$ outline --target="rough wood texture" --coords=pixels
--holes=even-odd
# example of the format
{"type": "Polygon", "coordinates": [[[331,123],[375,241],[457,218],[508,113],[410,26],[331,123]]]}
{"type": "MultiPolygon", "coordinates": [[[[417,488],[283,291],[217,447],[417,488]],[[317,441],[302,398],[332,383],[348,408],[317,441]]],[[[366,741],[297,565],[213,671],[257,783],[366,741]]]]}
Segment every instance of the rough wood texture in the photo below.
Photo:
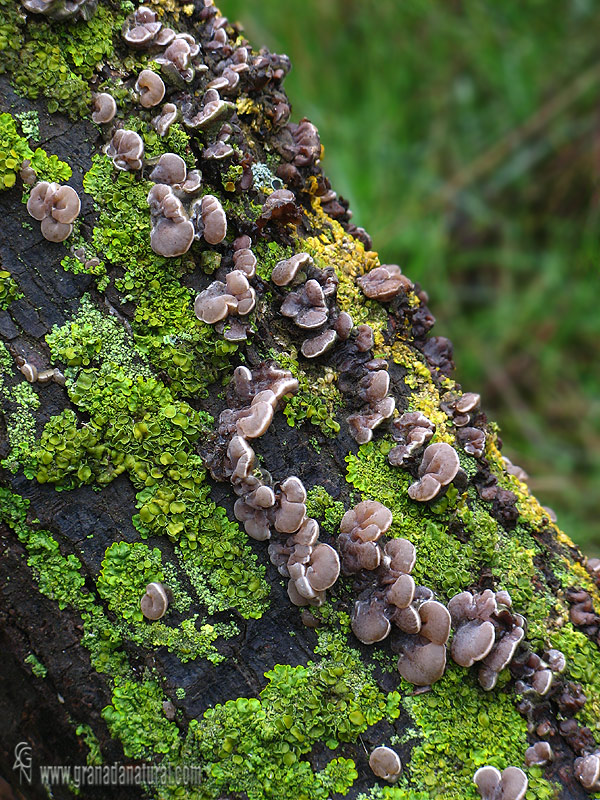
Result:
{"type": "MultiPolygon", "coordinates": [[[[222,96],[231,102],[217,122],[195,128],[179,120],[164,139],[151,126],[159,109],[143,110],[134,92],[135,77],[149,62],[147,51],[128,49],[120,29],[133,8],[102,3],[89,20],[56,21],[64,10],[92,12],[92,4],[48,2],[49,17],[22,12],[13,0],[0,0],[2,54],[0,169],[0,316],[3,416],[0,439],[2,461],[0,620],[0,773],[12,786],[1,797],[47,797],[37,778],[39,765],[161,762],[199,764],[203,779],[200,787],[85,787],[84,797],[294,798],[478,798],[472,775],[483,765],[523,767],[529,779],[528,799],[589,797],[574,773],[574,761],[594,753],[600,741],[600,679],[598,595],[594,570],[501,460],[499,432],[480,409],[455,410],[463,391],[451,378],[452,346],[429,332],[434,322],[424,292],[392,270],[397,286],[383,302],[367,298],[356,280],[380,266],[367,233],[351,226],[345,203],[335,195],[321,170],[319,137],[307,122],[294,127],[281,84],[289,65],[285,57],[255,52],[209,3],[153,3],[165,27],[192,34],[203,50],[191,59],[196,75],[163,66],[168,100],[188,119],[199,113],[210,81],[225,74],[222,96]],[[342,514],[364,499],[379,501],[392,510],[393,525],[379,543],[405,537],[417,547],[413,577],[445,605],[458,592],[509,591],[515,613],[526,617],[526,635],[492,691],[483,691],[476,665],[464,670],[448,655],[445,675],[427,691],[415,688],[396,671],[397,656],[426,641],[394,629],[384,641],[361,645],[349,626],[355,601],[383,602],[390,566],[354,571],[338,535],[342,514]],[[300,386],[280,400],[268,431],[249,443],[259,456],[260,480],[275,490],[276,504],[270,513],[271,543],[286,544],[274,527],[285,479],[295,474],[309,491],[306,513],[321,525],[320,540],[341,551],[344,574],[327,591],[326,603],[300,609],[289,600],[286,582],[269,559],[268,542],[252,540],[236,525],[228,448],[237,425],[223,411],[245,409],[253,396],[234,391],[233,369],[245,364],[256,382],[269,362],[290,370],[300,386]],[[150,250],[149,175],[159,155],[173,149],[202,172],[202,186],[184,205],[211,193],[227,213],[228,236],[211,246],[197,224],[195,243],[181,258],[159,258],[150,250]],[[257,301],[247,339],[231,344],[220,330],[195,319],[193,298],[233,269],[234,239],[245,234],[259,263],[250,283],[257,301]],[[38,180],[70,182],[83,202],[79,223],[65,245],[46,242],[22,201],[31,189],[17,176],[29,146],[7,113],[25,124],[38,122],[30,142],[46,151],[32,160],[38,180]],[[397,420],[404,412],[421,412],[460,459],[460,469],[429,503],[410,500],[407,488],[417,480],[426,440],[398,467],[387,462],[399,434],[390,417],[391,396],[397,420]],[[301,328],[279,309],[310,278],[325,288],[326,322],[314,331],[301,328]],[[360,347],[357,328],[316,359],[299,354],[304,339],[332,328],[343,311],[374,332],[373,346],[360,347]],[[117,126],[142,133],[146,147],[144,169],[118,172],[103,151],[117,126]],[[138,601],[151,580],[162,580],[174,594],[166,617],[155,624],[141,618],[138,601]],[[389,789],[369,769],[368,756],[377,745],[393,746],[403,761],[402,777],[389,789]],[[543,696],[529,688],[550,648],[565,653],[566,667],[543,696]],[[297,252],[308,252],[313,260],[288,287],[270,281],[273,266],[297,252]],[[107,91],[117,99],[117,118],[101,128],[89,121],[92,91],[107,91]],[[376,412],[389,403],[368,443],[357,444],[347,417],[376,412]],[[13,748],[23,740],[33,747],[34,782],[20,787],[13,748]],[[553,761],[525,769],[525,749],[541,739],[552,744],[553,761]],[[67,380],[27,383],[18,366],[61,369],[67,380]],[[390,389],[370,397],[369,376],[388,372],[390,389]],[[464,424],[479,437],[479,449],[465,450],[464,424]],[[221,138],[224,158],[205,157],[221,138]],[[22,66],[34,53],[38,58],[24,78],[22,66]],[[285,184],[292,194],[268,197],[285,184]]],[[[495,620],[496,645],[518,624],[507,608],[495,620]]],[[[72,797],[73,785],[55,786],[52,797],[72,797]]],[[[150,51],[151,60],[164,55],[164,44],[150,51]]],[[[248,496],[248,484],[237,483],[237,495],[248,496]]]]}

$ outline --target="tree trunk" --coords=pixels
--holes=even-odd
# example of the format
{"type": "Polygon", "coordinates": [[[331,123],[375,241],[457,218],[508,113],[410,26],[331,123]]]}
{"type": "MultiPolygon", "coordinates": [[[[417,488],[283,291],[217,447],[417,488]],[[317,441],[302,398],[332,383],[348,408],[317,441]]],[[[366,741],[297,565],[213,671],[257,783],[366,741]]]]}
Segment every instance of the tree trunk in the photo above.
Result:
{"type": "Polygon", "coordinates": [[[43,765],[70,765],[70,779],[52,784],[52,797],[113,797],[266,798],[389,797],[398,800],[480,797],[472,776],[484,765],[525,769],[531,798],[589,797],[600,741],[599,600],[594,570],[531,495],[519,471],[502,461],[498,429],[452,378],[452,348],[446,339],[429,335],[434,321],[424,292],[393,268],[382,271],[367,234],[356,227],[321,171],[319,136],[307,120],[293,126],[281,83],[289,67],[286,57],[251,51],[239,31],[201,0],[178,9],[169,0],[151,5],[164,25],[159,33],[150,11],[134,20],[127,4],[49,1],[43,15],[0,1],[2,140],[0,144],[0,321],[2,372],[1,606],[0,763],[1,797],[47,797],[39,775],[43,765]],[[495,608],[453,614],[454,631],[493,629],[491,657],[525,633],[501,670],[455,664],[450,644],[442,677],[427,662],[422,681],[405,667],[432,646],[439,658],[448,636],[428,632],[426,603],[443,615],[426,590],[445,606],[460,591],[485,595],[495,608]],[[201,784],[87,786],[74,767],[115,764],[198,765],[201,784]],[[65,218],[49,187],[35,219],[24,204],[39,181],[72,185],[82,202],[81,213],[64,244],[49,242],[41,233],[65,218]],[[176,210],[146,198],[154,183],[183,181],[151,173],[161,153],[174,152],[203,174],[201,187],[165,189],[176,210]],[[143,108],[135,78],[147,67],[160,73],[179,119],[159,134],[152,123],[162,106],[143,108]],[[307,518],[319,522],[319,541],[338,552],[343,574],[317,586],[315,546],[290,539],[307,518]],[[415,544],[417,594],[403,614],[389,587],[412,568],[397,569],[393,540],[415,544]],[[379,745],[395,749],[403,771],[393,789],[370,769],[368,756],[379,745]],[[360,517],[342,516],[364,500],[377,501],[393,514],[368,536],[360,517]],[[149,583],[163,585],[170,605],[163,619],[146,619],[139,606],[149,583]],[[117,100],[117,117],[101,126],[91,122],[92,93],[107,92],[117,100]],[[162,257],[151,250],[169,248],[165,229],[193,230],[195,240],[183,255],[162,257]],[[544,740],[551,745],[552,759],[526,767],[526,748],[544,740]],[[118,142],[118,127],[143,136],[143,160],[118,142]],[[390,635],[365,634],[360,622],[367,607],[381,627],[392,621],[390,635]],[[202,51],[180,38],[166,50],[166,28],[192,34],[202,51]],[[222,283],[234,269],[246,269],[251,289],[222,283]],[[128,47],[121,26],[148,40],[146,49],[128,47]],[[293,278],[294,261],[272,269],[296,253],[309,253],[293,278]],[[216,323],[209,317],[222,294],[230,298],[216,323]],[[31,747],[31,775],[25,751],[16,767],[19,742],[31,747]],[[224,105],[206,92],[216,77],[224,105]],[[170,62],[173,47],[191,51],[170,62]],[[257,305],[244,316],[244,297],[257,305]],[[421,631],[411,633],[407,613],[421,631]]]}

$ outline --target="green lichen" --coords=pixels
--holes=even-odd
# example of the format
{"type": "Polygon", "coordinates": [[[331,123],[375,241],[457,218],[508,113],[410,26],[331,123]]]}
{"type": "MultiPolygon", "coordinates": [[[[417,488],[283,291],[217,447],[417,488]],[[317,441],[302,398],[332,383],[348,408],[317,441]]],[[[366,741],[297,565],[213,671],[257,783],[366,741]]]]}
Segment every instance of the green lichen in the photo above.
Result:
{"type": "Polygon", "coordinates": [[[17,284],[8,271],[4,270],[0,270],[0,310],[6,310],[14,300],[21,298],[23,296],[19,289],[17,284]]]}
{"type": "Polygon", "coordinates": [[[99,742],[90,725],[86,724],[79,724],[76,728],[76,734],[82,737],[88,749],[88,752],[86,756],[86,762],[88,766],[100,766],[103,762],[99,742]]]}
{"type": "MultiPolygon", "coordinates": [[[[113,315],[102,313],[87,294],[82,297],[78,313],[62,326],[54,326],[50,334],[46,335],[46,342],[50,348],[53,360],[60,362],[68,367],[82,367],[96,366],[106,362],[119,366],[132,376],[150,377],[151,372],[143,355],[138,354],[131,346],[131,338],[127,333],[123,323],[113,315]]],[[[71,375],[77,374],[72,370],[71,375]]]]}
{"type": "Polygon", "coordinates": [[[48,156],[46,152],[40,148],[32,150],[27,139],[18,133],[15,121],[10,113],[0,113],[0,190],[12,188],[15,184],[17,175],[25,158],[30,160],[30,166],[36,173],[39,180],[43,180],[59,182],[68,180],[71,176],[72,170],[66,163],[61,161],[54,155],[48,156]]]}
{"type": "Polygon", "coordinates": [[[29,19],[25,30],[26,40],[14,61],[12,79],[17,91],[33,100],[43,95],[48,101],[48,109],[50,113],[61,110],[72,118],[84,116],[89,112],[91,93],[88,83],[104,60],[113,54],[113,35],[120,27],[123,17],[117,17],[105,6],[100,6],[90,21],[84,24],[67,21],[49,25],[44,21],[29,19]]]}
{"type": "Polygon", "coordinates": [[[18,113],[14,116],[19,120],[23,134],[28,139],[32,139],[35,141],[39,141],[40,137],[40,130],[39,115],[36,110],[31,110],[18,113]]]}
{"type": "MultiPolygon", "coordinates": [[[[411,751],[409,775],[402,775],[400,786],[407,788],[425,789],[430,800],[479,800],[479,793],[472,781],[475,771],[481,766],[492,765],[501,770],[510,765],[523,765],[525,751],[529,745],[527,738],[527,722],[516,710],[513,699],[507,694],[500,692],[483,692],[472,675],[465,676],[464,671],[450,662],[443,677],[426,694],[405,696],[403,702],[416,727],[417,744],[411,751]]],[[[543,778],[541,767],[526,768],[529,781],[527,797],[533,800],[551,800],[555,795],[555,788],[543,778]]]]}
{"type": "MultiPolygon", "coordinates": [[[[165,621],[161,620],[147,624],[140,609],[140,601],[148,584],[152,582],[166,582],[160,550],[140,543],[115,542],[106,551],[97,585],[98,592],[112,610],[129,624],[117,627],[134,642],[155,648],[164,646],[184,662],[200,657],[206,658],[214,664],[224,660],[212,644],[220,635],[229,637],[237,632],[237,628],[219,623],[214,625],[205,623],[197,627],[198,613],[182,621],[175,627],[166,624],[173,608],[177,609],[176,601],[169,609],[165,621]]],[[[177,597],[181,591],[171,571],[171,581],[167,588],[177,597]]]]}
{"type": "Polygon", "coordinates": [[[292,257],[294,251],[288,246],[283,246],[275,242],[269,242],[260,240],[252,245],[253,252],[257,259],[256,272],[265,281],[269,281],[274,268],[279,261],[292,257]]]}
{"type": "Polygon", "coordinates": [[[381,693],[357,651],[345,647],[338,634],[321,637],[322,660],[295,667],[277,665],[265,675],[269,682],[258,698],[239,698],[207,710],[201,719],[190,723],[185,751],[188,756],[202,759],[206,775],[203,786],[207,798],[218,798],[225,791],[245,792],[250,800],[277,798],[284,800],[315,800],[328,798],[331,792],[346,793],[357,776],[353,761],[335,757],[322,771],[314,772],[309,763],[301,758],[319,741],[324,741],[333,752],[343,742],[353,742],[369,726],[386,717],[393,720],[398,714],[399,695],[393,693],[387,697],[381,693]]]}
{"type": "Polygon", "coordinates": [[[306,500],[307,516],[318,520],[322,529],[329,533],[333,534],[339,530],[339,525],[345,512],[343,502],[334,500],[324,487],[317,485],[308,491],[306,500]]]}
{"type": "Polygon", "coordinates": [[[22,466],[27,470],[35,469],[36,462],[33,453],[35,444],[36,432],[35,411],[40,407],[40,400],[30,384],[24,380],[13,386],[9,386],[6,379],[10,373],[15,371],[12,357],[4,344],[0,342],[0,398],[3,402],[3,412],[6,423],[7,436],[10,447],[9,455],[1,461],[0,465],[14,473],[22,466]]]}
{"type": "Polygon", "coordinates": [[[306,421],[320,428],[325,435],[332,437],[340,431],[340,423],[335,419],[336,409],[342,407],[342,397],[336,385],[337,375],[331,368],[326,368],[322,371],[314,371],[309,367],[305,370],[299,366],[297,354],[294,350],[289,353],[271,350],[268,355],[277,360],[281,367],[289,370],[298,381],[299,387],[297,392],[284,400],[283,413],[289,426],[294,427],[306,421]]]}
{"type": "Polygon", "coordinates": [[[32,652],[24,659],[24,662],[30,665],[32,672],[36,677],[45,678],[47,674],[47,669],[32,652]]]}
{"type": "Polygon", "coordinates": [[[140,758],[158,754],[169,754],[171,760],[175,760],[180,747],[179,729],[176,724],[166,719],[162,706],[164,696],[157,682],[150,680],[140,682],[116,679],[114,686],[111,704],[102,709],[102,716],[108,726],[112,736],[121,740],[125,755],[130,758],[140,758]]]}

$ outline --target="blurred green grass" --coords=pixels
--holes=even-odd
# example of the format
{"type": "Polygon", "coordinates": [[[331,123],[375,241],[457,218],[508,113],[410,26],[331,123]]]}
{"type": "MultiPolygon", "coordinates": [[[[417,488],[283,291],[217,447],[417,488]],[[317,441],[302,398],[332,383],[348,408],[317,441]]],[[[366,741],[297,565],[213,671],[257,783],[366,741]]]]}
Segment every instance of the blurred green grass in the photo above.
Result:
{"type": "Polygon", "coordinates": [[[505,454],[529,472],[534,493],[557,512],[561,526],[589,553],[600,553],[600,297],[597,278],[600,259],[600,217],[598,188],[600,104],[600,5],[592,0],[378,0],[220,0],[222,13],[242,22],[253,45],[288,53],[294,66],[284,85],[294,106],[293,121],[306,115],[318,126],[326,152],[324,167],[337,192],[350,200],[355,223],[368,229],[383,261],[397,263],[429,292],[438,334],[449,336],[455,344],[457,377],[466,389],[480,391],[486,407],[501,425],[505,454]]]}

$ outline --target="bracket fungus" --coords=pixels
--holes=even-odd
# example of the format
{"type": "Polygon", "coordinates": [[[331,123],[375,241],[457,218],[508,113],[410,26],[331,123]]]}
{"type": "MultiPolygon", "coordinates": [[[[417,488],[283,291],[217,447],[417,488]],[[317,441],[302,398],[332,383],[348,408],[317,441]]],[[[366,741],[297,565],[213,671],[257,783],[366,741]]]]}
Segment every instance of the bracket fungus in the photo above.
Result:
{"type": "Polygon", "coordinates": [[[198,235],[203,236],[206,242],[212,245],[216,245],[223,241],[227,233],[227,218],[224,210],[219,200],[213,195],[206,195],[194,205],[194,209],[192,215],[198,235]]]}
{"type": "Polygon", "coordinates": [[[105,148],[105,152],[112,160],[117,169],[125,171],[137,171],[141,169],[143,164],[144,148],[144,144],[143,140],[139,134],[133,131],[124,129],[119,129],[115,131],[110,142],[105,148]]]}
{"type": "Polygon", "coordinates": [[[388,462],[394,466],[402,466],[414,452],[418,450],[431,439],[435,431],[435,426],[422,412],[406,412],[394,421],[392,427],[392,435],[397,444],[388,454],[388,462]]]}
{"type": "Polygon", "coordinates": [[[291,124],[287,126],[292,134],[295,146],[295,153],[293,161],[296,166],[312,166],[318,163],[321,156],[321,144],[319,135],[316,126],[305,117],[297,124],[291,124]]]}
{"type": "Polygon", "coordinates": [[[468,667],[477,662],[481,662],[478,674],[479,683],[487,692],[495,687],[498,675],[512,660],[519,644],[525,636],[525,619],[520,615],[512,612],[510,595],[505,590],[495,593],[489,589],[481,593],[473,595],[469,592],[463,592],[456,595],[449,601],[448,606],[455,632],[451,648],[451,654],[454,661],[462,666],[468,667]]]}
{"type": "Polygon", "coordinates": [[[117,109],[116,101],[110,94],[103,92],[94,95],[92,105],[93,110],[91,115],[92,121],[98,124],[105,124],[111,122],[115,116],[117,109]]]}
{"type": "Polygon", "coordinates": [[[419,479],[408,488],[408,493],[411,499],[420,502],[426,502],[437,497],[443,487],[449,485],[457,475],[460,465],[457,453],[450,445],[444,442],[440,442],[428,446],[424,451],[423,458],[418,471],[419,479]]]}
{"type": "Polygon", "coordinates": [[[372,751],[369,758],[369,765],[374,774],[386,781],[390,783],[394,783],[399,779],[402,769],[402,765],[401,760],[396,751],[386,746],[379,746],[372,751]]]}
{"type": "Polygon", "coordinates": [[[307,252],[302,252],[294,255],[287,259],[279,261],[273,269],[271,276],[271,280],[278,286],[287,286],[294,280],[298,272],[314,263],[312,258],[307,252]]]}
{"type": "Polygon", "coordinates": [[[365,444],[372,439],[374,429],[380,425],[384,420],[391,417],[395,409],[395,399],[388,395],[390,384],[390,378],[387,369],[388,363],[383,360],[373,360],[366,364],[368,372],[359,382],[358,396],[366,402],[365,407],[359,412],[350,415],[347,420],[351,434],[358,444],[365,444]]]}
{"type": "Polygon", "coordinates": [[[70,235],[73,229],[73,223],[80,213],[81,205],[77,192],[70,186],[62,186],[56,183],[49,183],[44,181],[36,184],[31,191],[27,204],[27,211],[33,218],[41,222],[41,232],[45,239],[52,242],[62,242],[70,235]]]}
{"type": "Polygon", "coordinates": [[[163,47],[169,44],[175,37],[175,31],[164,27],[153,10],[145,6],[139,6],[132,15],[128,17],[123,26],[122,33],[125,40],[129,46],[135,49],[148,49],[152,47],[163,47]]]}
{"type": "Polygon", "coordinates": [[[472,780],[476,784],[482,800],[523,800],[528,787],[528,779],[524,772],[519,768],[512,766],[505,768],[501,773],[494,766],[484,766],[477,770],[472,780]]]}
{"type": "Polygon", "coordinates": [[[46,16],[57,21],[82,19],[86,21],[90,20],[94,14],[97,6],[97,0],[21,0],[22,6],[29,12],[46,16]]]}
{"type": "Polygon", "coordinates": [[[139,96],[140,104],[145,108],[151,108],[160,104],[164,97],[165,93],[165,84],[159,75],[151,70],[145,69],[140,72],[135,84],[135,89],[139,96]]]}
{"type": "Polygon", "coordinates": [[[256,295],[254,290],[250,285],[244,273],[240,270],[233,270],[227,274],[225,284],[221,281],[214,281],[208,288],[197,295],[194,304],[194,310],[197,317],[208,324],[213,324],[222,320],[232,313],[242,316],[249,314],[255,306],[256,300],[256,295]]]}
{"type": "Polygon", "coordinates": [[[367,298],[385,302],[389,301],[399,294],[405,293],[413,287],[412,282],[405,276],[402,273],[399,266],[395,265],[383,265],[373,269],[369,272],[357,279],[357,283],[367,298]]]}
{"type": "Polygon", "coordinates": [[[243,237],[249,241],[242,241],[243,246],[239,245],[237,248],[236,245],[237,239],[234,243],[233,261],[235,269],[242,271],[247,278],[251,278],[255,276],[256,272],[256,267],[257,261],[256,257],[250,248],[251,243],[249,237],[243,237]]]}
{"type": "Polygon", "coordinates": [[[194,226],[188,218],[181,202],[175,195],[171,187],[165,184],[156,183],[148,194],[147,199],[150,209],[152,224],[150,239],[151,246],[154,252],[162,256],[169,258],[182,255],[189,250],[194,239],[194,226]]]}
{"type": "Polygon", "coordinates": [[[285,533],[294,533],[299,529],[306,514],[306,507],[305,503],[307,495],[303,483],[295,476],[290,476],[281,485],[279,507],[275,516],[275,527],[278,532],[285,533]]]}
{"type": "Polygon", "coordinates": [[[175,184],[184,184],[187,174],[187,168],[184,160],[179,155],[169,152],[162,154],[149,176],[150,181],[160,184],[166,184],[172,186],[175,184]]]}
{"type": "Polygon", "coordinates": [[[600,750],[576,759],[574,763],[574,770],[576,778],[586,791],[591,792],[595,792],[600,791],[600,750]]]}
{"type": "Polygon", "coordinates": [[[167,610],[169,603],[167,592],[163,584],[156,582],[152,582],[147,585],[145,592],[140,602],[140,607],[143,614],[147,619],[153,620],[157,620],[163,617],[167,610]]]}

